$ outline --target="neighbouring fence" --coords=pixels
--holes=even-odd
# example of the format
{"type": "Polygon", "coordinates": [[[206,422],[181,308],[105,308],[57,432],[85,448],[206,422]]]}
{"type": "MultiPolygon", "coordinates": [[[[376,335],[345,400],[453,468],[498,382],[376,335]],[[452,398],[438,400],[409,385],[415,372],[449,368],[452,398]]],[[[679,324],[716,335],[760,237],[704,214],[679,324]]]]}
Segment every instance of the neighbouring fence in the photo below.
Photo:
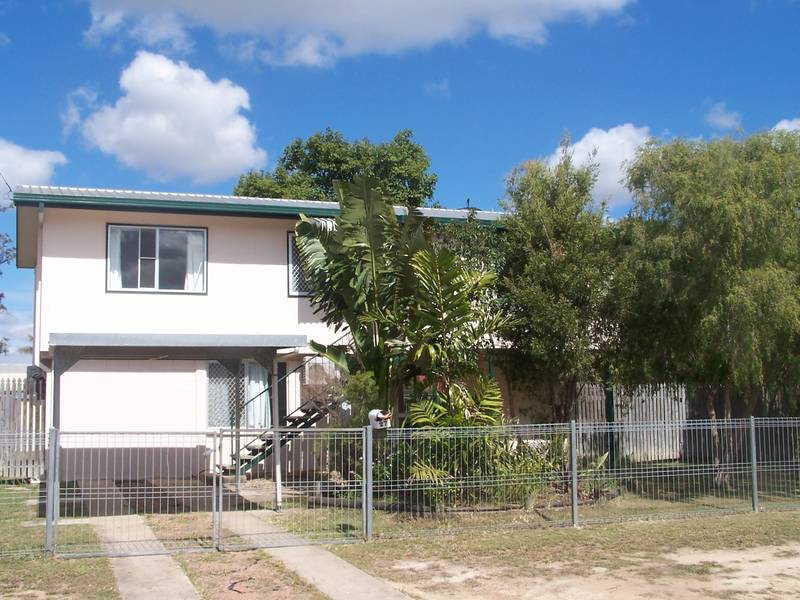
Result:
{"type": "Polygon", "coordinates": [[[44,381],[27,378],[2,378],[0,382],[0,436],[5,436],[0,448],[0,479],[32,478],[37,476],[44,457],[44,447],[42,443],[45,424],[45,404],[44,381]]]}
{"type": "MultiPolygon", "coordinates": [[[[368,428],[295,430],[128,433],[50,431],[34,440],[46,453],[35,476],[21,476],[13,463],[22,455],[7,452],[0,487],[0,556],[56,554],[64,556],[149,554],[186,550],[226,549],[343,542],[482,529],[559,526],[800,507],[800,418],[736,420],[545,424],[468,428],[374,430],[368,428]],[[230,471],[233,438],[284,440],[259,468],[238,477],[230,471]]],[[[17,446],[21,433],[0,436],[0,449],[17,446]]]]}

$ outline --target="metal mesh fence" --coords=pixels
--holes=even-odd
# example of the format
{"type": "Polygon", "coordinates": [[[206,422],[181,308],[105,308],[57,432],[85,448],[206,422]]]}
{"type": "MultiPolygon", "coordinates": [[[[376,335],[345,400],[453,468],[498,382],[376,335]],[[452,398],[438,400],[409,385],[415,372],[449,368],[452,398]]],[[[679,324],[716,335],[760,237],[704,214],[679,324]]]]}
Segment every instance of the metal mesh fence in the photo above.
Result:
{"type": "Polygon", "coordinates": [[[713,512],[732,512],[751,509],[753,500],[750,448],[750,424],[748,420],[702,421],[620,424],[577,425],[579,479],[581,483],[580,512],[582,522],[614,521],[641,518],[654,518],[713,512]]]}
{"type": "Polygon", "coordinates": [[[0,454],[5,462],[0,481],[0,557],[57,553],[61,555],[122,555],[356,541],[368,537],[412,536],[466,530],[558,526],[759,510],[800,508],[800,418],[705,421],[525,425],[500,427],[382,430],[321,428],[159,433],[52,432],[27,441],[46,457],[37,477],[11,476],[14,460],[22,461],[20,434],[0,434],[0,454]],[[269,450],[246,475],[234,476],[229,465],[239,446],[256,440],[269,450]]]}
{"type": "MultiPolygon", "coordinates": [[[[236,480],[233,476],[222,477],[219,493],[219,539],[221,547],[230,548],[304,544],[311,542],[336,542],[357,540],[363,538],[363,445],[364,431],[360,429],[313,429],[300,432],[293,428],[271,429],[266,435],[259,431],[241,432],[242,440],[264,436],[274,449],[249,479],[236,480]]],[[[221,445],[226,446],[228,432],[222,432],[221,445]]]]}
{"type": "Polygon", "coordinates": [[[43,555],[45,542],[45,495],[46,489],[42,482],[44,478],[44,464],[40,457],[45,447],[46,435],[38,433],[0,433],[0,556],[17,557],[43,555]]]}
{"type": "Polygon", "coordinates": [[[214,437],[204,433],[145,433],[61,432],[58,453],[58,490],[57,533],[53,541],[59,553],[68,555],[97,554],[115,555],[161,553],[172,550],[212,547],[214,437]]]}
{"type": "Polygon", "coordinates": [[[529,526],[569,523],[570,517],[571,480],[569,474],[569,426],[556,424],[515,426],[496,428],[406,429],[375,433],[373,460],[374,531],[377,536],[413,535],[419,532],[493,527],[501,523],[508,526],[529,526]]]}

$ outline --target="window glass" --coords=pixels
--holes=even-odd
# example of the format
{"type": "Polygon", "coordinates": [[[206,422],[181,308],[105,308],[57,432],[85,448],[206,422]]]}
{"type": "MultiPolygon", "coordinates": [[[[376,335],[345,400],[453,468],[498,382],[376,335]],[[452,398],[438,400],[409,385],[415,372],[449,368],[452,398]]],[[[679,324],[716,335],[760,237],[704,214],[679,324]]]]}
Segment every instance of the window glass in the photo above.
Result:
{"type": "Polygon", "coordinates": [[[121,240],[120,248],[121,288],[137,288],[139,284],[138,279],[139,245],[139,230],[123,229],[120,236],[121,240]]]}
{"type": "Polygon", "coordinates": [[[109,226],[108,239],[107,286],[109,290],[134,289],[152,289],[201,293],[205,291],[206,255],[206,234],[201,230],[149,227],[109,226]]]}
{"type": "Polygon", "coordinates": [[[140,256],[143,258],[156,258],[156,229],[141,229],[140,240],[140,256]]]}
{"type": "Polygon", "coordinates": [[[174,290],[185,290],[187,275],[187,236],[185,231],[162,229],[159,234],[159,262],[158,268],[159,278],[159,289],[174,290]]]}
{"type": "Polygon", "coordinates": [[[141,258],[140,263],[140,288],[155,288],[155,266],[156,262],[155,258],[141,258]]]}

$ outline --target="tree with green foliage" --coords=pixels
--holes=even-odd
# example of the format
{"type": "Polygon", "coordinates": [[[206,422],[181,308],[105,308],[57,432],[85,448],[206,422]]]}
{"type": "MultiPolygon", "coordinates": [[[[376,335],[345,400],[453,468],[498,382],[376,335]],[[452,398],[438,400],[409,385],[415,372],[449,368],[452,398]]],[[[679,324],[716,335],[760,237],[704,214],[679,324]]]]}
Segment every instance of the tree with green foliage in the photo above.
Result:
{"type": "Polygon", "coordinates": [[[595,206],[591,191],[597,178],[595,165],[579,166],[574,163],[565,142],[559,162],[552,166],[543,161],[529,161],[514,170],[508,179],[506,204],[510,214],[504,220],[504,264],[498,287],[500,306],[510,318],[501,335],[509,346],[504,363],[514,381],[543,388],[546,392],[554,420],[564,422],[574,415],[580,384],[603,380],[606,370],[603,361],[609,326],[607,307],[611,282],[615,267],[612,230],[607,224],[605,206],[595,206]]]}
{"type": "MultiPolygon", "coordinates": [[[[11,263],[15,259],[16,254],[12,237],[5,233],[0,233],[0,266],[11,263]]],[[[0,354],[4,354],[8,353],[8,338],[0,338],[0,354]]],[[[4,300],[4,293],[0,292],[0,312],[5,312],[7,309],[3,302],[4,300]]],[[[2,271],[0,271],[0,275],[2,275],[2,271]]]]}
{"type": "Polygon", "coordinates": [[[499,412],[490,383],[479,389],[480,394],[471,394],[466,378],[478,375],[478,353],[481,344],[499,321],[481,308],[483,296],[492,279],[490,274],[465,268],[451,253],[434,250],[425,228],[426,220],[413,208],[403,220],[398,219],[391,204],[377,191],[376,181],[358,178],[351,183],[335,183],[341,209],[334,228],[327,223],[303,216],[296,227],[298,245],[313,292],[312,302],[325,323],[337,329],[348,330],[353,342],[346,347],[313,346],[348,373],[369,372],[374,380],[380,405],[387,409],[397,405],[404,385],[417,380],[419,391],[443,409],[441,421],[459,414],[474,422],[499,420],[499,412]]]}
{"type": "Polygon", "coordinates": [[[400,205],[416,207],[426,204],[432,198],[438,177],[430,171],[430,160],[424,148],[413,140],[413,133],[409,130],[400,130],[390,142],[375,145],[366,138],[350,142],[338,131],[327,129],[312,135],[307,139],[296,139],[285,148],[273,171],[254,171],[241,176],[233,194],[247,196],[337,201],[334,181],[351,181],[357,177],[374,179],[378,192],[400,205]]]}
{"type": "Polygon", "coordinates": [[[631,216],[622,223],[626,250],[624,262],[613,285],[620,307],[617,358],[621,377],[631,380],[675,380],[706,389],[708,418],[752,415],[767,390],[797,390],[800,379],[800,133],[762,133],[743,139],[655,142],[642,147],[628,170],[628,185],[636,200],[631,216]]]}

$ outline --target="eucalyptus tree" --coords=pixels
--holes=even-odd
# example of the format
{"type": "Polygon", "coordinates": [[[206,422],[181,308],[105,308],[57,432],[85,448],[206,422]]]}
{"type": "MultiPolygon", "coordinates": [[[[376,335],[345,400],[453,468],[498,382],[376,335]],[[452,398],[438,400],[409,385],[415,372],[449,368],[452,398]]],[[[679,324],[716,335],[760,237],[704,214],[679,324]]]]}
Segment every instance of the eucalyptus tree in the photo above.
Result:
{"type": "Polygon", "coordinates": [[[652,142],[641,149],[628,169],[628,185],[635,198],[635,206],[625,226],[629,250],[614,288],[620,299],[620,364],[631,370],[630,377],[669,379],[705,388],[709,418],[752,415],[766,390],[797,389],[800,340],[800,133],[765,133],[738,140],[652,142]]]}

